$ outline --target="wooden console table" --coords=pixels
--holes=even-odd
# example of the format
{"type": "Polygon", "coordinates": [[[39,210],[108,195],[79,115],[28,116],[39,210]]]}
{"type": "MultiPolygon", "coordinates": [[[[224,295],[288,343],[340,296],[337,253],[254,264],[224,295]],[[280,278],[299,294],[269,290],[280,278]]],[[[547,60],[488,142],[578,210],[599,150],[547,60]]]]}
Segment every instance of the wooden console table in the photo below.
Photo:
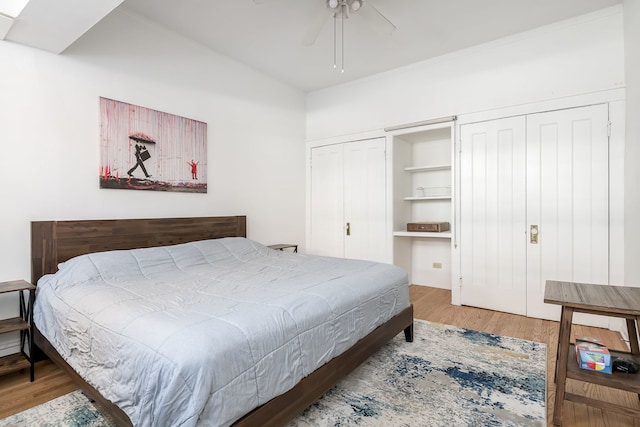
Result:
{"type": "Polygon", "coordinates": [[[614,317],[625,318],[629,334],[631,353],[610,351],[611,355],[624,357],[640,363],[640,350],[638,342],[637,321],[640,314],[640,288],[616,286],[583,284],[568,282],[546,281],[544,302],[562,306],[555,373],[556,373],[556,390],[553,420],[554,425],[561,425],[564,399],[571,401],[640,418],[640,410],[597,400],[584,396],[565,392],[566,382],[568,378],[640,394],[640,374],[629,374],[617,372],[606,374],[579,368],[575,357],[575,346],[570,344],[573,313],[578,312],[614,317]]]}

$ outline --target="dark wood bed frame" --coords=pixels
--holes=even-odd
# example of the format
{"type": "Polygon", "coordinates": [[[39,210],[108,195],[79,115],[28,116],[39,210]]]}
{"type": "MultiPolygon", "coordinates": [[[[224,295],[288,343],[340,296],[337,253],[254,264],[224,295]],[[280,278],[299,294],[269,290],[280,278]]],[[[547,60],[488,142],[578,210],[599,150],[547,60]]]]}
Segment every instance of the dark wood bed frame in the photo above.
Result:
{"type": "MultiPolygon", "coordinates": [[[[42,275],[56,272],[58,264],[78,255],[102,251],[160,246],[227,237],[246,237],[246,216],[228,216],[220,217],[65,221],[39,221],[31,223],[32,283],[36,284],[42,275]]],[[[413,341],[413,307],[410,306],[362,339],[351,348],[318,369],[305,378],[292,389],[250,412],[236,422],[233,426],[282,426],[294,418],[395,336],[404,330],[407,341],[413,341]]],[[[35,344],[55,363],[68,373],[84,392],[98,403],[120,426],[132,426],[127,415],[118,407],[104,397],[71,368],[39,331],[36,326],[34,333],[35,344]]]]}

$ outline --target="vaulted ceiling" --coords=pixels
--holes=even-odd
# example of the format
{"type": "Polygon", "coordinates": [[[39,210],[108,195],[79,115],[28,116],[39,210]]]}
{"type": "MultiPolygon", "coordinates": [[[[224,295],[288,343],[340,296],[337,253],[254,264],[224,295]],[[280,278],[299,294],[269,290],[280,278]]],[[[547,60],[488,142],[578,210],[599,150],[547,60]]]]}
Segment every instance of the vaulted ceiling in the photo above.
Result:
{"type": "Polygon", "coordinates": [[[334,22],[324,0],[55,0],[31,0],[16,19],[0,15],[0,37],[5,26],[5,39],[54,52],[61,53],[101,19],[117,8],[155,22],[182,35],[304,91],[312,91],[403,66],[621,3],[616,0],[364,0],[360,11],[350,13],[344,24],[344,38],[340,37],[342,21],[337,20],[337,68],[334,70],[334,22]],[[317,38],[309,47],[303,44],[304,38],[315,32],[309,29],[320,22],[317,38]],[[392,27],[383,25],[376,10],[395,26],[395,31],[381,31],[392,27]],[[344,65],[341,49],[344,40],[344,65]]]}

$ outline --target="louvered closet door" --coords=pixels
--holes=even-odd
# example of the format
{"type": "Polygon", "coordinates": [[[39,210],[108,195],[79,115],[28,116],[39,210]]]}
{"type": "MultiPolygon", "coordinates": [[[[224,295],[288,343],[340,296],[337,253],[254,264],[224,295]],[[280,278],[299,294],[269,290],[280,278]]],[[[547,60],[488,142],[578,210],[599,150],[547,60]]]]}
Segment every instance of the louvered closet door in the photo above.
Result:
{"type": "Polygon", "coordinates": [[[460,244],[462,284],[461,293],[461,304],[526,315],[526,228],[525,207],[526,198],[525,153],[525,117],[516,117],[461,126],[460,179],[460,244]]]}
{"type": "Polygon", "coordinates": [[[344,179],[343,175],[344,163],[343,148],[341,144],[312,148],[311,153],[311,205],[310,226],[311,234],[309,251],[314,254],[339,257],[344,257],[344,179]]]}
{"type": "Polygon", "coordinates": [[[527,115],[527,210],[528,226],[539,225],[538,244],[528,243],[527,256],[527,315],[533,317],[559,320],[559,306],[543,303],[545,280],[554,280],[601,284],[609,284],[608,179],[608,106],[604,104],[537,114],[527,115]]]}

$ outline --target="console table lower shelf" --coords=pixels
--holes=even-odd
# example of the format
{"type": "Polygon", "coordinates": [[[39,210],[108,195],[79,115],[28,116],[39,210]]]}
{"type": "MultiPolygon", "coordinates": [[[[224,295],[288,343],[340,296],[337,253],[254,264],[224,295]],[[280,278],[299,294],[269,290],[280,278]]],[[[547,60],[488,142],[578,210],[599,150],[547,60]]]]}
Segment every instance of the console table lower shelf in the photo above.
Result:
{"type": "Polygon", "coordinates": [[[609,374],[581,369],[576,362],[575,345],[570,344],[571,332],[574,312],[621,318],[625,319],[629,338],[630,353],[624,352],[610,351],[611,356],[625,357],[640,363],[640,347],[638,336],[637,322],[640,315],[640,288],[586,284],[546,280],[544,303],[562,305],[558,342],[558,348],[555,369],[556,392],[554,403],[553,425],[562,425],[563,404],[566,400],[624,414],[630,416],[640,418],[640,409],[620,405],[584,396],[566,392],[566,380],[571,379],[634,393],[640,394],[640,374],[629,374],[617,372],[609,374]]]}
{"type": "MultiPolygon", "coordinates": [[[[607,387],[640,394],[640,373],[636,374],[623,373],[615,371],[611,374],[609,374],[581,369],[578,365],[575,350],[575,345],[571,343],[568,356],[566,378],[607,387]]],[[[640,418],[640,409],[632,408],[591,398],[586,396],[565,392],[564,399],[573,402],[624,414],[630,416],[640,418]]],[[[620,357],[632,360],[640,364],[640,356],[633,355],[629,353],[609,350],[611,357],[620,357]]]]}

